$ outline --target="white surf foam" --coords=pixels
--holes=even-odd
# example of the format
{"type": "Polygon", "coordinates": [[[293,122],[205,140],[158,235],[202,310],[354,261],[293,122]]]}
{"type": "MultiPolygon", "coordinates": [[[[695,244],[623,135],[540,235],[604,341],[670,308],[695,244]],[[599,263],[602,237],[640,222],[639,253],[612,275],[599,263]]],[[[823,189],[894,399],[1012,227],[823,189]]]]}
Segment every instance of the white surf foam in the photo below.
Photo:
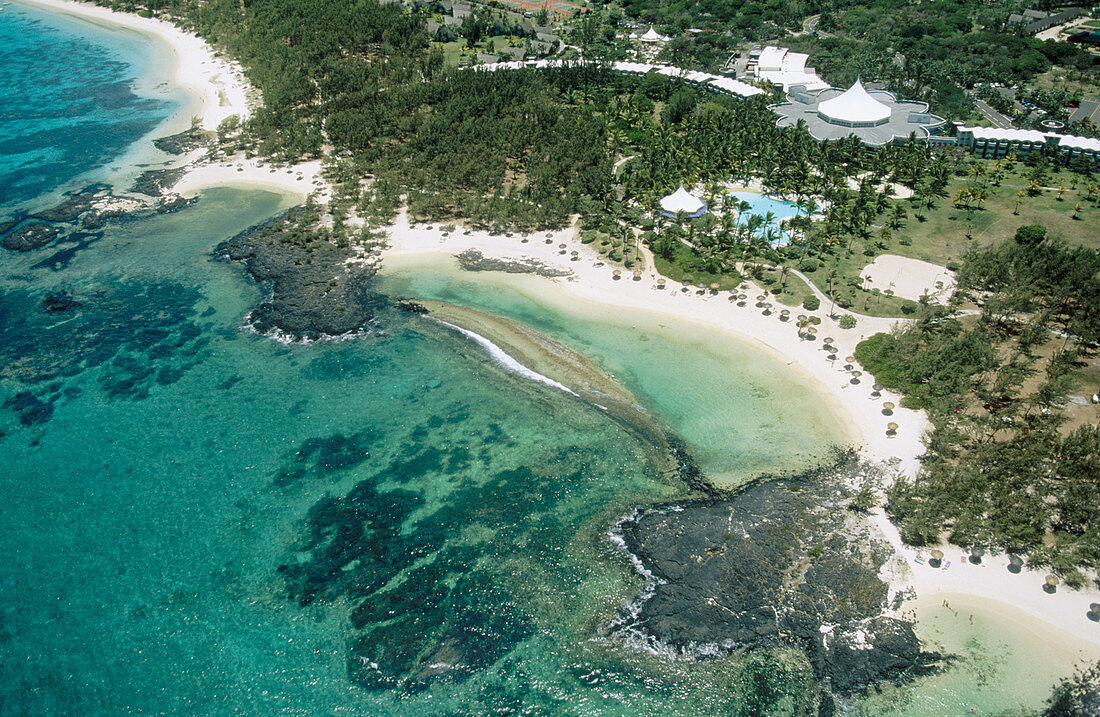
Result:
{"type": "Polygon", "coordinates": [[[505,351],[488,339],[474,332],[435,318],[439,323],[452,329],[470,338],[487,350],[491,357],[499,364],[524,377],[561,390],[575,396],[580,396],[564,385],[527,367],[509,355],[505,351]]]}

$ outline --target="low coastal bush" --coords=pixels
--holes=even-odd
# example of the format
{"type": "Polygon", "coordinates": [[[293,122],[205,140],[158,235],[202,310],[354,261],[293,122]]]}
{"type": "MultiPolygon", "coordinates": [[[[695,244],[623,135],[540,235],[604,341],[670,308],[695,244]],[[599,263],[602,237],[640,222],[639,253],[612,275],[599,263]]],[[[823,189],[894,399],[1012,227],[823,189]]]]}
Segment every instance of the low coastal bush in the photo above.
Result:
{"type": "Polygon", "coordinates": [[[838,324],[841,329],[851,329],[855,327],[857,323],[855,317],[849,314],[844,314],[838,319],[838,324]]]}
{"type": "Polygon", "coordinates": [[[805,298],[803,302],[803,307],[807,310],[812,311],[817,310],[820,306],[820,302],[819,298],[815,295],[810,295],[805,298]]]}

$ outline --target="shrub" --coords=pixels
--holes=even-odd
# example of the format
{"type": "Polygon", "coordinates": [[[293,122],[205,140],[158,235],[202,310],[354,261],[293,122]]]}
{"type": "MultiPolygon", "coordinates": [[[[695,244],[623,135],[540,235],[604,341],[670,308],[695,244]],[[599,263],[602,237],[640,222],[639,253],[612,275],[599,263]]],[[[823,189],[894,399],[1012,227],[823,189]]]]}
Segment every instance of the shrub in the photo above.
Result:
{"type": "Polygon", "coordinates": [[[916,312],[919,307],[917,303],[912,301],[904,301],[901,306],[902,313],[907,314],[912,314],[916,312]]]}
{"type": "Polygon", "coordinates": [[[949,261],[946,265],[946,267],[949,271],[956,272],[960,267],[959,263],[954,261],[949,261]]]}
{"type": "Polygon", "coordinates": [[[806,310],[812,311],[817,310],[820,306],[820,302],[819,298],[815,295],[811,295],[806,297],[802,305],[806,310]]]}
{"type": "Polygon", "coordinates": [[[806,273],[813,273],[819,268],[819,264],[817,260],[811,257],[806,257],[800,262],[798,267],[801,272],[806,273]]]}
{"type": "Polygon", "coordinates": [[[595,241],[598,235],[596,231],[589,229],[582,231],[580,236],[581,242],[585,244],[589,244],[595,241]]]}
{"type": "Polygon", "coordinates": [[[855,317],[849,314],[845,314],[838,319],[838,324],[841,329],[850,329],[856,327],[857,321],[855,317]]]}

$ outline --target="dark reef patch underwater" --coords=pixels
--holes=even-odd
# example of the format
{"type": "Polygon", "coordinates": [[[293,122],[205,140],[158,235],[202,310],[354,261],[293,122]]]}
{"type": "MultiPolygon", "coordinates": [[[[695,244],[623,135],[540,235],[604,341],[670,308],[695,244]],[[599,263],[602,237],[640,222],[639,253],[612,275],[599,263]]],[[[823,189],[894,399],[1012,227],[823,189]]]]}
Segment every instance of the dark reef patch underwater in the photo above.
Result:
{"type": "Polygon", "coordinates": [[[135,400],[148,397],[152,384],[169,385],[202,359],[201,352],[210,339],[203,336],[203,327],[195,321],[195,305],[201,295],[197,289],[166,281],[108,280],[93,286],[44,294],[30,289],[0,289],[0,378],[15,380],[31,387],[5,402],[4,407],[17,411],[24,426],[47,421],[56,400],[78,396],[81,389],[65,390],[66,379],[89,369],[105,367],[98,377],[101,388],[110,396],[135,400]]]}

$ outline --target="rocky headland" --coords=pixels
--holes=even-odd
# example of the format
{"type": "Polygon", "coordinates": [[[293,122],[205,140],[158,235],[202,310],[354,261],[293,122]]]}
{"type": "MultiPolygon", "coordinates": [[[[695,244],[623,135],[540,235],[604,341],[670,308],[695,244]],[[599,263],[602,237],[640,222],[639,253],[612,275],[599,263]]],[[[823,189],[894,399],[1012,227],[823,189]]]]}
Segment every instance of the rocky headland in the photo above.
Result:
{"type": "Polygon", "coordinates": [[[876,539],[864,514],[851,508],[854,492],[846,486],[869,478],[874,469],[846,457],[837,467],[790,479],[758,481],[729,498],[686,501],[641,509],[620,521],[610,533],[648,582],[641,595],[614,619],[610,632],[630,644],[678,659],[709,659],[738,650],[751,651],[794,647],[801,650],[823,688],[824,700],[861,693],[879,683],[904,681],[935,668],[944,657],[923,651],[910,623],[891,615],[887,587],[877,573],[890,554],[888,545],[876,539]]]}
{"type": "Polygon", "coordinates": [[[327,230],[306,218],[307,209],[300,207],[288,210],[221,243],[215,250],[216,254],[241,263],[252,278],[269,289],[268,297],[248,315],[247,322],[259,333],[272,334],[296,340],[314,340],[354,333],[367,327],[386,300],[372,289],[377,267],[371,262],[352,261],[357,257],[355,249],[345,242],[336,242],[327,230]]]}

